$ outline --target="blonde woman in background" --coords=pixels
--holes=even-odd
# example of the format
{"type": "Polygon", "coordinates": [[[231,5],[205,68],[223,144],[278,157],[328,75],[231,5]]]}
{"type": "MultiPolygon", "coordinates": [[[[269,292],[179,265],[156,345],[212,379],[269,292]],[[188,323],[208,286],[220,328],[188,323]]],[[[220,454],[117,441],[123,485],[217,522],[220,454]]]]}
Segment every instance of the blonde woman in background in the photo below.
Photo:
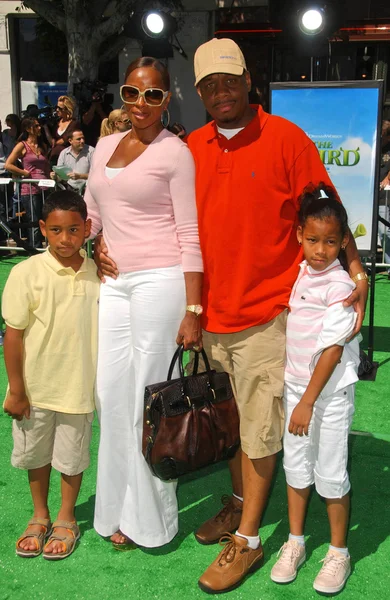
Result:
{"type": "Polygon", "coordinates": [[[126,113],[121,109],[115,109],[110,112],[109,116],[104,119],[101,124],[100,134],[100,138],[116,133],[127,131],[131,128],[131,122],[126,113]]]}
{"type": "Polygon", "coordinates": [[[69,145],[68,141],[73,132],[80,129],[80,124],[74,117],[76,109],[76,104],[74,100],[68,96],[60,96],[57,101],[56,111],[58,119],[59,119],[55,131],[50,132],[46,126],[45,131],[48,141],[51,146],[50,156],[49,156],[51,164],[56,164],[61,151],[69,145]]]}

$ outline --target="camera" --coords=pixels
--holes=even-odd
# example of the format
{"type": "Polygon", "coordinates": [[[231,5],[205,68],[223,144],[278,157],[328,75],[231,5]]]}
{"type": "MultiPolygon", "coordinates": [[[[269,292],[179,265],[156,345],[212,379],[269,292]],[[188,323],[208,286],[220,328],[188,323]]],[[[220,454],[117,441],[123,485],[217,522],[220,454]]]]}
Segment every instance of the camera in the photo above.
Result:
{"type": "Polygon", "coordinates": [[[98,80],[91,81],[89,80],[84,80],[74,85],[73,92],[78,104],[80,108],[81,113],[85,112],[89,107],[92,102],[103,102],[107,89],[107,84],[104,83],[98,80]]]}
{"type": "Polygon", "coordinates": [[[29,117],[37,119],[41,126],[47,125],[52,126],[57,124],[58,118],[56,111],[56,107],[52,106],[47,98],[45,97],[46,106],[39,108],[36,104],[31,104],[27,106],[26,110],[21,112],[21,119],[29,117]]]}

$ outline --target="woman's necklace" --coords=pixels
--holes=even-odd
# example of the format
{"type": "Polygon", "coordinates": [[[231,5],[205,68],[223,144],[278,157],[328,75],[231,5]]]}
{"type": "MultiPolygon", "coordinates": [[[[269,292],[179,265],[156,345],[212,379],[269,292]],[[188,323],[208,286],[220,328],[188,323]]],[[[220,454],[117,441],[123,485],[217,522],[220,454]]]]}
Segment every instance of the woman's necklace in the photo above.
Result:
{"type": "Polygon", "coordinates": [[[38,145],[37,141],[31,141],[29,138],[26,143],[28,143],[27,144],[31,150],[37,157],[40,156],[41,152],[41,151],[38,145]]]}

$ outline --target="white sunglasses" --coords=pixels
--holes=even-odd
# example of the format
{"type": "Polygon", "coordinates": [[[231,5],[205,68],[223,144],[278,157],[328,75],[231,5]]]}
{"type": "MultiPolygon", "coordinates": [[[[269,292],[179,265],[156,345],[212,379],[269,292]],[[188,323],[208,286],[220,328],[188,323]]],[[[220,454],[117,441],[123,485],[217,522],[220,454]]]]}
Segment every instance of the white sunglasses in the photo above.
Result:
{"type": "Polygon", "coordinates": [[[170,92],[157,88],[148,88],[141,92],[136,86],[126,85],[122,85],[120,89],[120,96],[122,100],[125,104],[136,104],[141,96],[147,105],[152,106],[161,106],[164,101],[167,97],[170,92]]]}

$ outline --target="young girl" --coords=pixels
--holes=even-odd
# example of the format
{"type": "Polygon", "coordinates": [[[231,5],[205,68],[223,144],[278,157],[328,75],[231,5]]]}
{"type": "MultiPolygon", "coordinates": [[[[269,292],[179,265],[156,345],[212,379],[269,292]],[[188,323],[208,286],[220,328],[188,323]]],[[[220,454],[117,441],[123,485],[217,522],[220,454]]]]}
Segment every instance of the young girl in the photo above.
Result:
{"type": "Polygon", "coordinates": [[[324,593],[336,593],[343,588],[350,573],[350,559],[346,543],[346,535],[349,512],[349,494],[350,484],[347,471],[347,454],[348,436],[354,410],[354,383],[358,380],[359,346],[357,339],[347,342],[353,331],[356,318],[353,307],[343,307],[343,302],[355,288],[355,284],[338,260],[339,251],[349,242],[347,214],[332,188],[321,184],[317,187],[305,190],[301,198],[297,236],[305,257],[290,297],[290,311],[287,322],[287,361],[285,371],[285,401],[284,466],[287,483],[290,536],[281,549],[279,558],[271,572],[271,579],[278,583],[288,583],[295,579],[298,567],[305,561],[304,523],[310,490],[313,482],[318,493],[325,498],[331,534],[331,544],[313,586],[316,591],[324,593]]]}

